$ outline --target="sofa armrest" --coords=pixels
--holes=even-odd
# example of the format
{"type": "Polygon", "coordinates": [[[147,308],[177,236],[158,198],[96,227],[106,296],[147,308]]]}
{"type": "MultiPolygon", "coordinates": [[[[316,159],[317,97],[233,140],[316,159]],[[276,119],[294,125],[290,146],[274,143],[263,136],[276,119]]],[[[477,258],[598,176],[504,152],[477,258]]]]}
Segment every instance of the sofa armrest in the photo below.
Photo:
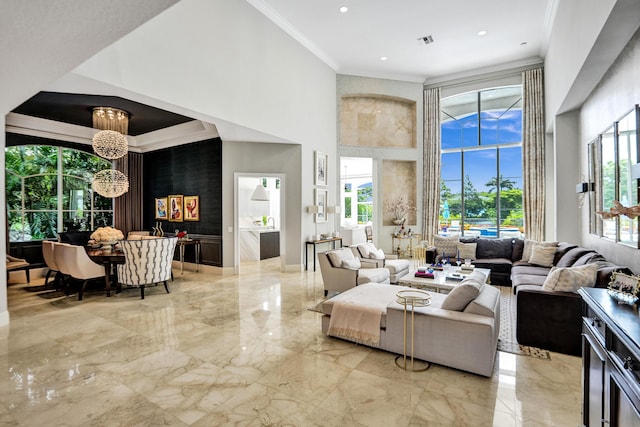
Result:
{"type": "Polygon", "coordinates": [[[384,267],[384,260],[373,259],[365,258],[360,258],[362,268],[380,268],[384,267]]]}
{"type": "MultiPolygon", "coordinates": [[[[492,376],[499,333],[499,320],[491,317],[468,313],[426,307],[417,309],[415,315],[415,333],[414,337],[415,353],[417,358],[486,376],[492,376]]],[[[404,317],[403,306],[393,302],[387,309],[387,336],[391,335],[389,345],[392,351],[403,354],[403,335],[404,317]]],[[[407,333],[411,336],[410,319],[407,333]]]]}
{"type": "Polygon", "coordinates": [[[530,285],[522,285],[517,288],[517,303],[516,338],[519,344],[536,347],[571,355],[580,356],[582,352],[581,336],[582,330],[582,300],[579,295],[569,292],[555,292],[543,290],[540,286],[530,285]]]}

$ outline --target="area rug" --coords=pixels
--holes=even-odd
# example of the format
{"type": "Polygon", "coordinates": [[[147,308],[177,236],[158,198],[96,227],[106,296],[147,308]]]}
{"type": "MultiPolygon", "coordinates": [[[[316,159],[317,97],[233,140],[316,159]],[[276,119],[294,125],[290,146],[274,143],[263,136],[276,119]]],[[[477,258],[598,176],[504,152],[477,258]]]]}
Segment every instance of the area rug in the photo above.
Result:
{"type": "Polygon", "coordinates": [[[499,335],[498,350],[514,354],[534,357],[542,359],[550,359],[550,354],[548,350],[518,344],[516,338],[516,317],[517,313],[516,297],[513,293],[513,288],[506,286],[494,286],[500,290],[501,296],[501,325],[499,335]]]}

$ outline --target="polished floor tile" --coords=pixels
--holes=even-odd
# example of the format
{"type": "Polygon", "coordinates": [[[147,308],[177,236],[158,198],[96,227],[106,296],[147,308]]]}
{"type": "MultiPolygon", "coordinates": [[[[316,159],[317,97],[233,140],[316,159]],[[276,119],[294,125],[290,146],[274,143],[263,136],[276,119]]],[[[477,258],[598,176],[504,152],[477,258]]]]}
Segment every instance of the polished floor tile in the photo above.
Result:
{"type": "MultiPolygon", "coordinates": [[[[222,276],[210,273],[185,271],[170,284],[171,294],[166,294],[162,286],[149,289],[143,301],[135,288],[108,298],[98,291],[87,292],[83,301],[50,293],[46,299],[14,279],[7,288],[11,324],[0,329],[0,426],[212,426],[216,425],[269,426],[579,426],[581,417],[580,358],[551,353],[551,361],[499,352],[493,377],[486,378],[436,365],[424,372],[406,372],[396,367],[393,354],[323,336],[319,314],[306,309],[324,297],[321,272],[280,273],[278,258],[259,262],[242,263],[239,276],[222,276]]],[[[30,286],[42,284],[42,279],[35,279],[30,286]]]]}

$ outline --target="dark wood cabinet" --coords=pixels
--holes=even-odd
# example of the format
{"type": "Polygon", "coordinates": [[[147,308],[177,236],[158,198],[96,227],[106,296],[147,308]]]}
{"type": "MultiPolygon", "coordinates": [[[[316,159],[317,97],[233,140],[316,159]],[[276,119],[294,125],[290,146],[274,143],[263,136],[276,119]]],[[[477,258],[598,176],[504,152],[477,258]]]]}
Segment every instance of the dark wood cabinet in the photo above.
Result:
{"type": "Polygon", "coordinates": [[[279,231],[271,231],[267,232],[265,231],[260,233],[260,260],[276,257],[280,256],[280,236],[279,231]]]}
{"type": "Polygon", "coordinates": [[[594,288],[582,288],[579,292],[583,299],[583,424],[592,427],[599,426],[640,427],[640,319],[637,306],[620,305],[608,295],[606,289],[594,288]]]}

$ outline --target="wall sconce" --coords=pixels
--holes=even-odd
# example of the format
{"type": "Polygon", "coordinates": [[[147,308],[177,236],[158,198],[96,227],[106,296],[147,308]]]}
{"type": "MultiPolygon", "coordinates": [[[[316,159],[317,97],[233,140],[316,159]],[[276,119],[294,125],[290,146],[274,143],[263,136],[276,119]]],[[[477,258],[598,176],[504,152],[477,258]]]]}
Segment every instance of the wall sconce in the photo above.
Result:
{"type": "Polygon", "coordinates": [[[313,205],[307,207],[307,212],[309,213],[316,214],[320,212],[321,206],[313,205]]]}

